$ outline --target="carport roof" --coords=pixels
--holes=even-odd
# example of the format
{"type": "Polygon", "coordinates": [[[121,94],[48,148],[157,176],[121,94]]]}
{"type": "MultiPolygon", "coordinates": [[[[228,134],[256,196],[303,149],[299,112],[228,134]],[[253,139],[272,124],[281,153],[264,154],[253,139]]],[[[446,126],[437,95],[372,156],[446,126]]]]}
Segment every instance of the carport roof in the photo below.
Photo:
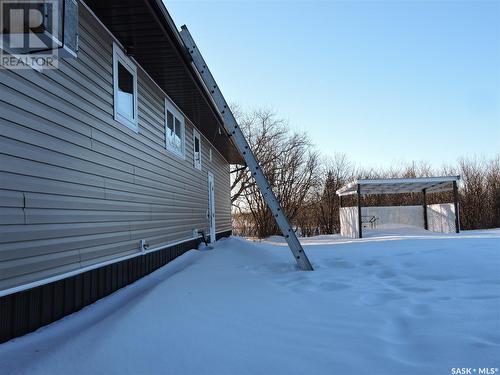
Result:
{"type": "Polygon", "coordinates": [[[362,195],[373,194],[389,194],[402,193],[421,192],[425,189],[428,193],[447,191],[453,189],[453,182],[459,180],[461,176],[442,176],[438,177],[406,178],[374,179],[364,179],[356,180],[344,186],[335,193],[340,196],[355,194],[357,194],[359,184],[360,194],[362,195]]]}

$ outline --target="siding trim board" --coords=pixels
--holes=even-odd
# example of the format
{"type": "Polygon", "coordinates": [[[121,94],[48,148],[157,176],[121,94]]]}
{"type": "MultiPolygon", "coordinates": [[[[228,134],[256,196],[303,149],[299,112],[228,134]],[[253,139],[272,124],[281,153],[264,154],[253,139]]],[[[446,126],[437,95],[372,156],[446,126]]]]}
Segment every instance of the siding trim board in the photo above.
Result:
{"type": "Polygon", "coordinates": [[[217,232],[216,235],[216,241],[221,240],[219,239],[230,237],[232,234],[232,230],[227,230],[229,231],[217,232]]]}
{"type": "MultiPolygon", "coordinates": [[[[135,254],[125,259],[114,260],[108,264],[100,264],[91,269],[82,269],[76,274],[0,297],[0,343],[36,330],[65,316],[71,314],[124,287],[160,268],[190,250],[197,248],[202,241],[200,237],[170,245],[160,250],[147,252],[143,254],[135,254]]],[[[217,239],[230,236],[232,231],[217,232],[217,239]]]]}
{"type": "MultiPolygon", "coordinates": [[[[192,241],[198,241],[199,244],[202,240],[202,235],[192,239],[179,241],[162,246],[158,246],[151,250],[147,250],[143,253],[135,253],[128,255],[93,264],[82,268],[80,268],[39,280],[0,291],[0,298],[9,295],[51,283],[99,268],[103,267],[147,254],[153,253],[174,247],[192,241]]],[[[232,235],[232,230],[227,230],[216,233],[216,240],[232,235]]],[[[104,246],[110,246],[117,241],[113,241],[112,243],[105,243],[104,246]]],[[[211,238],[209,234],[207,238],[211,238]]]]}

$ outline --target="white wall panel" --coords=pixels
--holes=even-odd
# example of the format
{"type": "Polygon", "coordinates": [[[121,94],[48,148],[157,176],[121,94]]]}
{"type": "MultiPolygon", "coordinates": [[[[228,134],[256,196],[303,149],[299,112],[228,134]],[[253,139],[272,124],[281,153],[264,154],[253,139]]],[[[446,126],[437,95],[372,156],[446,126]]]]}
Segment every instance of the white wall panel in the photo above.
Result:
{"type": "Polygon", "coordinates": [[[428,226],[429,230],[436,232],[447,233],[455,233],[455,209],[453,203],[446,203],[444,204],[440,204],[428,205],[427,211],[428,219],[428,226]]]}
{"type": "Polygon", "coordinates": [[[363,221],[368,220],[368,217],[374,216],[376,219],[376,226],[395,224],[413,226],[420,228],[424,228],[423,206],[391,206],[369,207],[362,207],[362,211],[363,221]]]}
{"type": "Polygon", "coordinates": [[[358,212],[357,207],[341,207],[340,210],[341,235],[346,237],[357,238],[359,234],[358,225],[358,212]]]}

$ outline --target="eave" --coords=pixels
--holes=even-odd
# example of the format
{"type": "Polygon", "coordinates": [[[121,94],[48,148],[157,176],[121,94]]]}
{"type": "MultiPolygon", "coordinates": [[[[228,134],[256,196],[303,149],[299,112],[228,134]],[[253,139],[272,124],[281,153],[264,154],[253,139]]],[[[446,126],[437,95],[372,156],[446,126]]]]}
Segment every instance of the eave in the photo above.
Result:
{"type": "Polygon", "coordinates": [[[165,92],[223,156],[231,164],[243,164],[243,159],[228,135],[221,116],[212,100],[208,90],[192,66],[190,57],[187,53],[177,28],[161,0],[86,0],[84,1],[100,20],[120,42],[155,82],[165,92]]]}

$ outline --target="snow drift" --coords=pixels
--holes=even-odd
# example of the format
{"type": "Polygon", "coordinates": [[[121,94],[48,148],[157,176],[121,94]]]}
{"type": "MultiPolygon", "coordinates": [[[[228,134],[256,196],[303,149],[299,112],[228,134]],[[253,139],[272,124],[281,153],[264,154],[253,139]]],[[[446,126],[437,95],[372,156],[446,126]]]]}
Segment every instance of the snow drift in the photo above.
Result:
{"type": "Polygon", "coordinates": [[[362,374],[448,374],[456,367],[481,367],[498,368],[500,364],[500,230],[476,231],[445,235],[401,232],[394,230],[359,240],[328,236],[304,240],[305,249],[315,268],[314,272],[298,271],[282,239],[275,237],[257,244],[237,237],[219,241],[213,250],[192,251],[143,279],[84,309],[36,332],[0,345],[0,374],[362,374]]]}

